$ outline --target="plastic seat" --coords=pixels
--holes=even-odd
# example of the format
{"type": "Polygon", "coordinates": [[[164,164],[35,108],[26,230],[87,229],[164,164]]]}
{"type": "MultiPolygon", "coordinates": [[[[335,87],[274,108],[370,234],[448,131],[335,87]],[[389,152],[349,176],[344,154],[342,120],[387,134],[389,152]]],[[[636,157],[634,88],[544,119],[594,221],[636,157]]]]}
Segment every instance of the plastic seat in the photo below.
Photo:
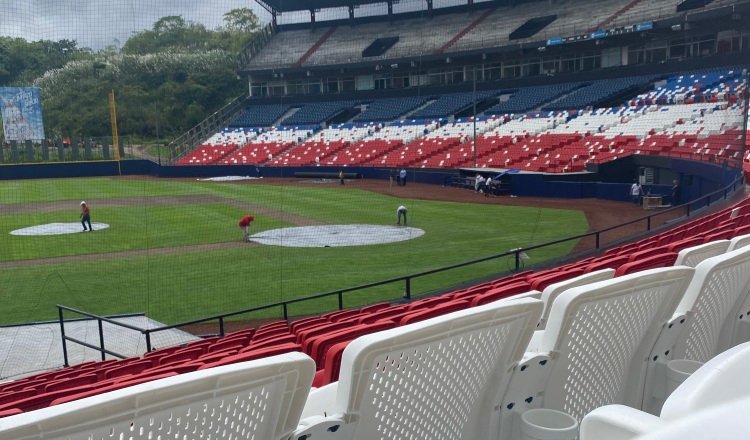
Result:
{"type": "Polygon", "coordinates": [[[749,306],[748,284],[750,286],[750,246],[707,259],[697,265],[694,276],[677,308],[656,343],[649,358],[650,359],[647,385],[649,393],[644,400],[643,407],[647,412],[656,413],[665,399],[666,365],[671,359],[683,359],[701,362],[705,362],[723,350],[735,345],[743,323],[744,312],[749,306]]]}
{"type": "Polygon", "coordinates": [[[694,267],[705,259],[725,253],[728,250],[730,242],[727,240],[717,240],[705,244],[683,249],[679,252],[673,265],[683,265],[691,267],[694,267]]]}
{"type": "Polygon", "coordinates": [[[326,438],[331,431],[340,439],[401,438],[414,437],[410,433],[423,433],[428,438],[490,438],[491,421],[497,416],[497,408],[487,404],[503,394],[508,382],[509,372],[518,361],[541,314],[542,302],[532,299],[498,302],[453,313],[417,323],[360,337],[349,344],[344,351],[339,381],[313,391],[308,399],[300,425],[293,438],[326,438]],[[408,401],[408,412],[402,406],[408,401]]]}
{"type": "Polygon", "coordinates": [[[585,416],[581,425],[580,440],[615,438],[623,440],[639,438],[640,435],[652,434],[651,438],[741,438],[746,427],[747,411],[750,411],[750,381],[746,380],[746,373],[750,367],[750,342],[728,350],[714,357],[687,378],[667,399],[658,417],[633,408],[621,405],[611,405],[598,408],[585,416]],[[710,418],[715,422],[707,424],[701,416],[701,412],[715,408],[724,415],[736,414],[743,418],[741,430],[729,429],[721,423],[715,423],[722,418],[710,418]],[[688,426],[691,430],[681,430],[681,435],[677,437],[665,437],[663,433],[681,425],[688,426]],[[696,418],[705,422],[700,424],[690,424],[696,418]],[[736,401],[748,401],[737,406],[736,401]]]}
{"type": "Polygon", "coordinates": [[[251,349],[232,355],[211,363],[206,363],[199,367],[198,370],[202,370],[215,367],[254,360],[286,353],[301,351],[299,344],[293,343],[276,344],[274,346],[251,349]]]}
{"type": "Polygon", "coordinates": [[[621,265],[616,269],[615,276],[620,276],[644,270],[673,265],[678,253],[673,252],[666,252],[664,253],[650,256],[639,260],[626,263],[621,265]]]}
{"type": "Polygon", "coordinates": [[[566,413],[574,421],[580,421],[587,413],[602,405],[618,403],[636,406],[642,402],[647,368],[647,356],[651,351],[663,325],[672,315],[692,277],[695,270],[685,266],[653,269],[569,289],[553,300],[546,329],[536,332],[524,361],[513,376],[511,391],[500,406],[511,410],[504,411],[501,419],[502,439],[509,439],[523,413],[533,409],[542,408],[566,413]]]}
{"type": "Polygon", "coordinates": [[[614,277],[615,270],[610,268],[588,273],[569,279],[552,284],[548,286],[542,291],[541,298],[544,303],[544,310],[541,318],[537,326],[538,331],[544,329],[546,325],[552,305],[557,297],[565,291],[574,287],[582,286],[601,281],[608,280],[614,277]]]}
{"type": "Polygon", "coordinates": [[[514,283],[499,287],[492,288],[481,294],[474,296],[471,300],[471,306],[473,307],[490,303],[520,293],[524,293],[530,290],[528,281],[520,281],[514,283]]]}
{"type": "Polygon", "coordinates": [[[287,439],[298,424],[301,411],[307,396],[314,371],[313,361],[303,354],[292,353],[285,355],[165,378],[117,390],[33,412],[4,418],[0,430],[0,437],[21,440],[44,438],[98,438],[121,437],[156,438],[165,437],[196,438],[214,436],[208,433],[220,432],[225,436],[278,440],[287,439]]]}

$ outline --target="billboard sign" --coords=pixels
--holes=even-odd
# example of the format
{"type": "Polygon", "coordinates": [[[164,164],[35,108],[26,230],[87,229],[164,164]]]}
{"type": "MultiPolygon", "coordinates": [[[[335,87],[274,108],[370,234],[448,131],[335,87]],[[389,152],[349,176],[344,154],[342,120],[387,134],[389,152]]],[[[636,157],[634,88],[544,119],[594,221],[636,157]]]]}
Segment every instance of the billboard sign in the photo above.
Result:
{"type": "Polygon", "coordinates": [[[14,140],[19,141],[44,139],[44,129],[42,115],[40,93],[39,88],[0,87],[0,111],[2,115],[3,126],[5,139],[9,141],[14,140]]]}

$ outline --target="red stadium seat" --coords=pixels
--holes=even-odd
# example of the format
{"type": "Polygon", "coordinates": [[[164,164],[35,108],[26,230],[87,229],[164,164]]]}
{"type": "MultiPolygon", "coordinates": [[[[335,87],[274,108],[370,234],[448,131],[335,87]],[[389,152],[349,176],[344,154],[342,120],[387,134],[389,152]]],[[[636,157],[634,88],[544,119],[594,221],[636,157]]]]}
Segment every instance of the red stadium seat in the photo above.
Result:
{"type": "Polygon", "coordinates": [[[667,253],[655,255],[635,261],[626,263],[617,268],[615,275],[616,277],[640,271],[649,269],[669,266],[673,265],[677,256],[677,252],[667,252],[667,253]]]}
{"type": "Polygon", "coordinates": [[[452,300],[434,306],[434,307],[424,310],[421,309],[409,311],[406,315],[402,316],[398,321],[398,325],[401,326],[443,315],[454,311],[466,309],[470,306],[468,301],[464,300],[452,300]]]}
{"type": "Polygon", "coordinates": [[[372,324],[362,324],[350,327],[348,329],[318,336],[312,342],[310,350],[307,354],[314,359],[318,370],[324,367],[326,355],[328,351],[332,346],[345,341],[350,341],[360,336],[379,331],[385,330],[396,327],[395,321],[385,320],[372,324]]]}
{"type": "Polygon", "coordinates": [[[576,277],[583,274],[585,267],[578,267],[570,270],[561,270],[538,277],[533,277],[530,281],[530,290],[537,290],[541,291],[548,286],[555,283],[576,277]]]}
{"type": "Polygon", "coordinates": [[[247,361],[296,351],[301,351],[300,345],[295,343],[287,343],[285,344],[281,344],[271,347],[262,348],[254,350],[250,350],[226,357],[224,359],[211,363],[204,364],[197,369],[201,370],[234,363],[247,361]]]}
{"type": "Polygon", "coordinates": [[[607,268],[616,269],[621,265],[627,263],[629,259],[629,255],[618,255],[618,256],[606,258],[600,260],[596,260],[588,265],[585,269],[583,273],[588,273],[596,271],[607,268]]]}
{"type": "Polygon", "coordinates": [[[524,293],[530,291],[529,283],[525,281],[519,282],[496,288],[491,289],[484,293],[476,296],[471,301],[471,307],[490,303],[520,293],[524,293]]]}

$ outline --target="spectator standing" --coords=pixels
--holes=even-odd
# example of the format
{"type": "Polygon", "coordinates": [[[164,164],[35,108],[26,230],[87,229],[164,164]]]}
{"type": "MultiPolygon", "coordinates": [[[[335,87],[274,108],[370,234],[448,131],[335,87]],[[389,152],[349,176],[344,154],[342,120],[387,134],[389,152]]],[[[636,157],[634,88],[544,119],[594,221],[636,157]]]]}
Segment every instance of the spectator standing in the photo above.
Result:
{"type": "Polygon", "coordinates": [[[672,192],[671,203],[674,207],[680,203],[681,189],[677,180],[675,179],[673,181],[672,192]]]}
{"type": "Polygon", "coordinates": [[[406,181],[407,173],[405,169],[401,169],[399,173],[399,183],[401,186],[405,186],[406,185],[406,181]]]}
{"type": "Polygon", "coordinates": [[[254,219],[253,215],[247,214],[239,221],[239,226],[242,230],[243,234],[243,242],[249,242],[250,240],[249,232],[249,228],[254,219]]]}
{"type": "Polygon", "coordinates": [[[81,208],[81,212],[80,217],[83,228],[83,231],[93,231],[90,218],[90,210],[86,202],[82,201],[80,204],[81,208]],[[88,230],[86,225],[88,224],[88,230]]]}
{"type": "Polygon", "coordinates": [[[643,194],[642,186],[636,181],[634,181],[630,189],[630,193],[632,200],[636,205],[640,205],[641,201],[641,198],[643,194]]]}
{"type": "Polygon", "coordinates": [[[340,184],[343,185],[345,184],[344,179],[344,174],[343,170],[340,170],[339,172],[339,176],[340,184]]]}
{"type": "Polygon", "coordinates": [[[405,227],[407,224],[407,209],[405,206],[401,205],[397,208],[397,225],[401,225],[401,220],[403,216],[403,223],[405,227]]]}

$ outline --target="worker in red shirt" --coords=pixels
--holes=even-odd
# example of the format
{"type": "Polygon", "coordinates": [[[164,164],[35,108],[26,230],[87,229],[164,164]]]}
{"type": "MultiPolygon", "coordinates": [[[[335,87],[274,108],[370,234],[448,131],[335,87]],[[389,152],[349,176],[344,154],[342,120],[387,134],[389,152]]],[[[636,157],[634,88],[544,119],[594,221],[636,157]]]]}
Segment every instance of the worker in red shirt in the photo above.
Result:
{"type": "Polygon", "coordinates": [[[83,231],[93,231],[90,218],[90,210],[86,202],[82,201],[80,204],[81,208],[81,212],[80,217],[83,228],[83,231]],[[86,227],[88,223],[88,230],[86,227]]]}
{"type": "Polygon", "coordinates": [[[253,222],[254,218],[252,215],[248,214],[243,217],[239,223],[239,225],[243,232],[243,241],[248,242],[250,241],[249,231],[249,227],[252,222],[253,222]]]}

